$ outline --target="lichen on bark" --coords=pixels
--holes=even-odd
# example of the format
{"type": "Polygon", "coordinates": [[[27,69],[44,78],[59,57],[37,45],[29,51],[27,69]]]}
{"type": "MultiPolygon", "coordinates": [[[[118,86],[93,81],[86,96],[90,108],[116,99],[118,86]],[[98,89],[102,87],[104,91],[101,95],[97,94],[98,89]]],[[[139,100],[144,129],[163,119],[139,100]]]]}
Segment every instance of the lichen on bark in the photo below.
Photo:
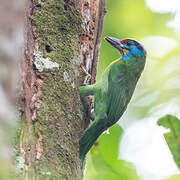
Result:
{"type": "Polygon", "coordinates": [[[89,65],[87,71],[93,74],[92,84],[95,80],[97,59],[101,33],[105,0],[96,0],[98,1],[84,0],[28,0],[28,6],[26,14],[26,34],[24,56],[24,60],[22,64],[22,68],[21,98],[20,102],[21,126],[18,135],[19,142],[16,142],[19,146],[18,158],[24,162],[23,167],[18,175],[18,179],[23,179],[27,180],[35,179],[39,180],[43,179],[57,179],[78,180],[82,179],[83,171],[80,166],[79,153],[79,139],[88,123],[88,104],[82,105],[79,95],[79,87],[82,83],[85,75],[82,71],[80,64],[89,65]],[[88,18],[87,22],[87,12],[89,11],[88,18]],[[93,47],[97,48],[95,51],[93,47]]]}
{"type": "MultiPolygon", "coordinates": [[[[32,1],[31,17],[33,40],[34,41],[32,62],[27,63],[28,68],[33,68],[34,79],[30,84],[33,88],[31,94],[31,104],[25,106],[30,106],[31,112],[29,119],[24,119],[20,141],[20,150],[25,160],[25,173],[24,177],[44,179],[72,179],[73,176],[76,180],[82,176],[80,168],[78,151],[79,145],[78,140],[83,127],[81,126],[83,118],[83,112],[78,92],[80,67],[78,62],[80,62],[78,55],[79,53],[79,34],[82,33],[81,20],[81,15],[75,7],[74,0],[65,1],[60,0],[39,1],[32,1]],[[40,70],[34,62],[38,52],[42,52],[42,56],[49,59],[53,62],[59,64],[58,68],[44,68],[40,70]],[[67,82],[64,79],[64,71],[68,74],[69,78],[67,82]],[[76,166],[73,165],[77,162],[76,166]],[[34,171],[36,175],[34,176],[34,171]]],[[[26,112],[23,112],[22,116],[26,116],[26,112]]],[[[24,89],[24,94],[26,95],[26,89],[24,89]]]]}

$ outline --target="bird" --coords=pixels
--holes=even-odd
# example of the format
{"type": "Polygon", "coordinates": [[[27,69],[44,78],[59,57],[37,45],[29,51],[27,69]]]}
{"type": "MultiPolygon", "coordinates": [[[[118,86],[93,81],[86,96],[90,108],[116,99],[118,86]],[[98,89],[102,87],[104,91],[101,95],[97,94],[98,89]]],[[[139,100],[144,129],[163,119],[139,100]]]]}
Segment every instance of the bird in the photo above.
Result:
{"type": "Polygon", "coordinates": [[[147,54],[145,49],[142,44],[137,41],[133,39],[127,38],[122,40],[112,37],[105,37],[104,39],[120,52],[120,57],[112,62],[105,70],[102,74],[99,81],[94,84],[90,85],[80,86],[79,91],[81,97],[90,96],[94,96],[94,120],[90,125],[84,132],[82,136],[79,141],[79,156],[83,168],[86,155],[101,134],[118,121],[124,113],[131,98],[135,89],[137,83],[140,77],[145,65],[146,59],[147,54]]]}

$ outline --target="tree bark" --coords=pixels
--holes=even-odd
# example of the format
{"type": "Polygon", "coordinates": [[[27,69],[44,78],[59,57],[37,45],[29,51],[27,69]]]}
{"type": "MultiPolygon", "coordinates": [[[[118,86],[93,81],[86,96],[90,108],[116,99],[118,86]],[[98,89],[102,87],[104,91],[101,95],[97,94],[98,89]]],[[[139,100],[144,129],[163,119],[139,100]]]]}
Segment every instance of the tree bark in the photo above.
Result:
{"type": "Polygon", "coordinates": [[[79,140],[83,132],[89,121],[89,108],[90,100],[81,101],[78,90],[79,86],[84,82],[85,74],[82,70],[81,66],[85,67],[86,71],[92,75],[90,83],[95,83],[96,69],[100,44],[102,27],[105,9],[105,0],[28,0],[27,5],[25,29],[25,41],[24,58],[21,68],[21,90],[20,111],[21,119],[19,135],[18,158],[21,159],[21,169],[17,174],[18,179],[33,180],[56,179],[79,180],[83,178],[83,171],[80,166],[79,153],[79,140]]]}

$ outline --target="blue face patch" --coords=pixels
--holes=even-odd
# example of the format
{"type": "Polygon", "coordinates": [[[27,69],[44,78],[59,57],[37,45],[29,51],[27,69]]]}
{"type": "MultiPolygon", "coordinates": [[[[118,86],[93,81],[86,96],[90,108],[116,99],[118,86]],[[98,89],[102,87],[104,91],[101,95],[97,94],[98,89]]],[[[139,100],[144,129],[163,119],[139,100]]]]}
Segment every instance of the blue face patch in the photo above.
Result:
{"type": "Polygon", "coordinates": [[[146,55],[145,51],[142,51],[134,45],[128,47],[129,51],[121,57],[119,58],[126,61],[128,61],[132,56],[136,55],[134,56],[145,56],[146,55]]]}
{"type": "Polygon", "coordinates": [[[134,46],[131,46],[129,47],[130,51],[132,54],[142,56],[140,55],[145,55],[145,51],[141,51],[140,49],[133,45],[134,46]]]}

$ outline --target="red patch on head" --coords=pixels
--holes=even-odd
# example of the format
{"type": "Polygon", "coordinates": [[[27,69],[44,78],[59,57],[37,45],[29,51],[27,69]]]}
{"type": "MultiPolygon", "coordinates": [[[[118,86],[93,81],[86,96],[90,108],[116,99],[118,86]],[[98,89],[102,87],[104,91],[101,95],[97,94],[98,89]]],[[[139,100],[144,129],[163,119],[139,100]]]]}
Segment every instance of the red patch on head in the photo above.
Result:
{"type": "Polygon", "coordinates": [[[145,49],[143,44],[141,42],[141,44],[143,47],[146,55],[148,55],[147,52],[147,50],[145,49]]]}
{"type": "Polygon", "coordinates": [[[146,48],[145,50],[144,48],[146,55],[148,55],[147,52],[146,48]]]}
{"type": "Polygon", "coordinates": [[[120,43],[124,44],[126,40],[127,39],[124,39],[120,41],[122,42],[120,43]]]}

